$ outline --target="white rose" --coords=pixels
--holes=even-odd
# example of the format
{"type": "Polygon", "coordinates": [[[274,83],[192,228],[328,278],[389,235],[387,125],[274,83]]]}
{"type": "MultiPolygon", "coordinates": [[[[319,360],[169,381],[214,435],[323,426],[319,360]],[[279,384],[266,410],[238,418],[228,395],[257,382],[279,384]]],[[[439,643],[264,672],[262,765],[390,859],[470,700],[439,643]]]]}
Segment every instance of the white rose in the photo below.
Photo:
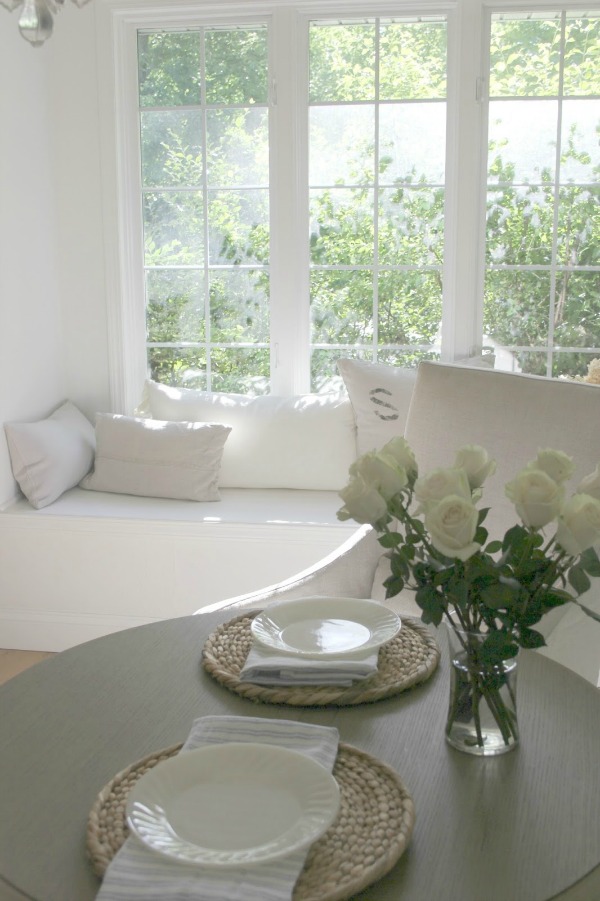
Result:
{"type": "Polygon", "coordinates": [[[505,492],[507,496],[514,504],[518,514],[525,525],[537,529],[542,528],[556,518],[562,509],[564,498],[564,487],[558,483],[543,471],[525,468],[509,483],[505,487],[505,492]]]}
{"type": "Polygon", "coordinates": [[[573,495],[566,503],[560,516],[556,536],[556,540],[567,553],[574,556],[581,553],[600,540],[600,501],[590,495],[583,493],[573,495]]]}
{"type": "Polygon", "coordinates": [[[540,470],[544,472],[557,483],[561,483],[571,478],[575,470],[573,459],[563,452],[550,449],[540,449],[535,460],[531,461],[526,468],[536,470],[540,470]]]}
{"type": "Polygon", "coordinates": [[[600,464],[598,464],[595,471],[583,479],[580,483],[577,489],[577,492],[586,494],[600,500],[600,464]]]}
{"type": "Polygon", "coordinates": [[[457,496],[469,501],[471,500],[471,492],[466,471],[462,469],[450,468],[443,469],[439,468],[416,480],[414,490],[415,496],[420,503],[422,509],[427,509],[429,505],[437,503],[449,495],[457,496]]]}
{"type": "Polygon", "coordinates": [[[429,507],[425,516],[425,524],[430,536],[433,546],[445,556],[457,558],[464,561],[480,550],[480,545],[473,541],[478,521],[478,512],[476,507],[468,500],[462,497],[451,495],[444,498],[440,502],[429,507]]]}
{"type": "Polygon", "coordinates": [[[352,519],[359,523],[367,523],[373,525],[384,519],[387,513],[387,503],[377,490],[366,483],[361,476],[357,476],[340,492],[340,496],[344,502],[344,507],[338,511],[337,516],[342,521],[352,519]]]}
{"type": "Polygon", "coordinates": [[[405,488],[408,482],[406,470],[397,464],[394,458],[381,452],[370,452],[361,456],[350,468],[350,476],[360,476],[367,485],[377,490],[383,497],[387,501],[405,488]]]}
{"type": "Polygon", "coordinates": [[[479,489],[487,477],[495,472],[496,468],[496,462],[490,459],[488,453],[483,447],[476,445],[466,445],[458,450],[454,464],[455,468],[460,468],[465,469],[471,490],[479,489]]]}
{"type": "Polygon", "coordinates": [[[402,437],[395,437],[385,444],[380,453],[393,457],[397,464],[405,470],[407,474],[417,474],[418,470],[418,466],[413,452],[407,441],[402,437]]]}

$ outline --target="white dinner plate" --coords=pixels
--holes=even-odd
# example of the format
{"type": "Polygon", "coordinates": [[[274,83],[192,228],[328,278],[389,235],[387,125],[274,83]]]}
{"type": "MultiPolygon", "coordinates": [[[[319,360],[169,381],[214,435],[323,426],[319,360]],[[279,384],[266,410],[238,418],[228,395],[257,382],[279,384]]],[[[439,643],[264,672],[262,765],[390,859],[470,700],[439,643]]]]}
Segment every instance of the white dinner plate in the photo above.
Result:
{"type": "Polygon", "coordinates": [[[283,856],[310,845],[330,827],[339,809],[339,788],[333,776],[314,760],[299,752],[260,743],[231,742],[184,752],[157,765],[141,777],[130,793],[127,805],[127,820],[132,831],[151,849],[177,861],[208,866],[232,866],[253,864],[283,856]]]}
{"type": "Polygon", "coordinates": [[[260,643],[270,648],[304,657],[314,658],[337,657],[347,654],[377,648],[395,636],[401,628],[400,618],[390,609],[375,601],[352,598],[328,597],[308,597],[272,604],[253,619],[251,629],[255,639],[260,643]]]}

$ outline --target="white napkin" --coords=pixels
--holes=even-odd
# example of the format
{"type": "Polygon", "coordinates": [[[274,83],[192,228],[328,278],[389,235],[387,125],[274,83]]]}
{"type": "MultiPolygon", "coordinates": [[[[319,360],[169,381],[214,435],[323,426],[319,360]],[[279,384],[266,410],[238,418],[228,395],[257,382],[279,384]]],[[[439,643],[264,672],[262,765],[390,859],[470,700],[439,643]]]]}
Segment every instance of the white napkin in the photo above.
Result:
{"type": "MultiPolygon", "coordinates": [[[[175,863],[149,849],[135,837],[131,835],[110,863],[96,901],[226,901],[241,899],[248,901],[290,901],[295,884],[302,870],[309,849],[297,851],[286,857],[251,866],[216,869],[175,863]]],[[[263,743],[291,749],[307,754],[331,772],[337,754],[339,735],[337,729],[292,721],[230,716],[207,716],[194,721],[191,732],[180,753],[203,746],[235,741],[263,743]]]]}
{"type": "Polygon", "coordinates": [[[335,685],[346,687],[377,672],[378,649],[366,652],[349,654],[342,658],[320,659],[313,659],[271,650],[254,642],[240,674],[240,680],[260,685],[285,686],[316,685],[335,685]]]}

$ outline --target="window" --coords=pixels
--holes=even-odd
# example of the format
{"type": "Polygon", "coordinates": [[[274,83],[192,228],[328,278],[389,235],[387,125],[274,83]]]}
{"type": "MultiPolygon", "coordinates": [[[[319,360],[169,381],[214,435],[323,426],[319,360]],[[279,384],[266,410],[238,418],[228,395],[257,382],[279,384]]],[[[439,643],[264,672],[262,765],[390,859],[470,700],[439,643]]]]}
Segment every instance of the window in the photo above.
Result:
{"type": "Polygon", "coordinates": [[[444,214],[446,91],[446,19],[427,16],[416,19],[311,23],[309,50],[309,171],[311,271],[312,385],[314,390],[335,377],[335,360],[344,354],[410,365],[439,349],[441,323],[444,214]]]}
{"type": "Polygon", "coordinates": [[[181,7],[107,13],[116,21],[118,74],[114,93],[120,130],[121,295],[116,355],[123,374],[120,406],[129,404],[147,372],[161,381],[213,390],[288,393],[336,387],[336,358],[348,355],[413,367],[422,358],[456,359],[486,347],[496,351],[498,367],[550,375],[584,375],[589,361],[600,354],[600,14],[597,10],[487,9],[476,0],[463,7],[422,5],[418,17],[400,4],[347,2],[343,15],[332,19],[331,5],[313,0],[256,0],[256,5],[225,0],[217,8],[191,0],[181,7]]]}
{"type": "Polygon", "coordinates": [[[225,391],[251,391],[253,387],[269,385],[269,199],[268,68],[267,27],[261,26],[244,28],[200,28],[185,32],[139,33],[138,52],[147,347],[149,369],[154,380],[225,391]]]}
{"type": "Polygon", "coordinates": [[[543,375],[582,374],[600,344],[600,17],[562,11],[562,13],[494,14],[491,26],[489,96],[489,146],[487,174],[486,267],[484,303],[484,331],[515,369],[543,375]]]}

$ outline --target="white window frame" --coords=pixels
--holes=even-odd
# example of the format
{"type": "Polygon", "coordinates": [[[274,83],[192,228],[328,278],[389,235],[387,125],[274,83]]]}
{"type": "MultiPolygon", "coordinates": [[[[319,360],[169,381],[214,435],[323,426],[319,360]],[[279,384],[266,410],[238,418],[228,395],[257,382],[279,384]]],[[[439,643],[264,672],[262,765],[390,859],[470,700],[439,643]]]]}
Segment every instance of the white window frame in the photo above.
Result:
{"type": "MultiPolygon", "coordinates": [[[[97,0],[96,15],[102,149],[110,387],[113,410],[130,414],[139,402],[147,373],[143,273],[143,233],[140,204],[139,121],[137,98],[137,29],[176,28],[209,23],[266,23],[270,26],[269,63],[279,76],[270,85],[272,155],[270,163],[271,197],[271,297],[278,297],[271,310],[271,391],[276,394],[297,394],[309,391],[309,347],[310,336],[308,220],[308,159],[306,110],[296,100],[307,96],[307,73],[298,60],[306,59],[308,23],[314,17],[446,15],[448,24],[448,69],[443,313],[441,359],[447,361],[464,358],[481,350],[484,262],[487,137],[486,67],[492,13],[522,10],[581,8],[574,0],[559,3],[487,2],[483,0],[394,0],[255,0],[178,0],[177,4],[159,0],[97,0]],[[294,217],[286,215],[291,191],[299,214],[294,217]],[[274,200],[287,195],[288,203],[277,206],[274,200]],[[292,152],[284,154],[277,149],[291,144],[292,152]]],[[[599,8],[596,1],[585,9],[599,8]]]]}

